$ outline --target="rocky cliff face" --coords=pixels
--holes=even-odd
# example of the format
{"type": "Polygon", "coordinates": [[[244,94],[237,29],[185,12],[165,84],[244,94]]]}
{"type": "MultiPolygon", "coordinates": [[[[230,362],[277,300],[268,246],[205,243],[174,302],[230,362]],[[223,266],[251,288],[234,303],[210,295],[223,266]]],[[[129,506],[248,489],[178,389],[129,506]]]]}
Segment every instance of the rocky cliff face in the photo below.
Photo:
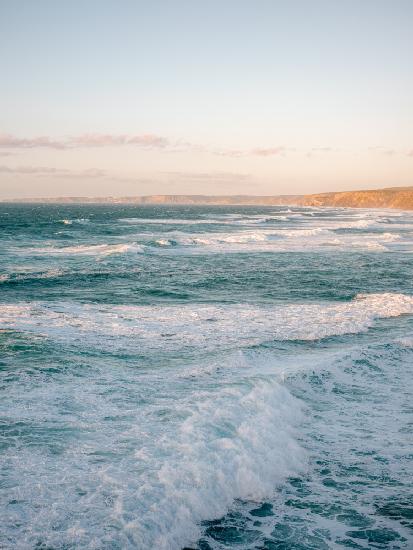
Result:
{"type": "Polygon", "coordinates": [[[368,208],[383,208],[413,209],[413,187],[407,187],[403,188],[392,188],[377,190],[326,193],[303,196],[301,200],[301,204],[312,206],[332,206],[345,207],[368,208]]]}

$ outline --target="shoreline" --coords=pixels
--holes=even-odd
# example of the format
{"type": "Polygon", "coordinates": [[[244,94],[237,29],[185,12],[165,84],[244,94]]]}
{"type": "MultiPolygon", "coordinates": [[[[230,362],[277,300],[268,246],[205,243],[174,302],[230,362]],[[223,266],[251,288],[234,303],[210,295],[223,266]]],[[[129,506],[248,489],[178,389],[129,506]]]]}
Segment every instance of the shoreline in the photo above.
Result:
{"type": "Polygon", "coordinates": [[[371,190],[347,191],[300,195],[275,195],[271,196],[237,195],[156,195],[115,197],[111,196],[105,197],[32,197],[3,199],[0,204],[116,204],[146,206],[260,206],[290,206],[368,208],[385,208],[405,210],[413,210],[413,187],[399,187],[371,190]]]}

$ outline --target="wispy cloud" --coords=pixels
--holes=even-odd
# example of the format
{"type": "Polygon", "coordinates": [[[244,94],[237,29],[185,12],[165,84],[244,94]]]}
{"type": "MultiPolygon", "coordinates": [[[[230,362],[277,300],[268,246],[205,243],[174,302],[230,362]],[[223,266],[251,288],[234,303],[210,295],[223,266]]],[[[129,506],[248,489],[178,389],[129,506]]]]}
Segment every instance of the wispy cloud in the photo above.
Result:
{"type": "Polygon", "coordinates": [[[383,156],[393,156],[398,152],[394,149],[383,146],[371,146],[373,147],[369,147],[369,151],[371,151],[383,156]]]}
{"type": "Polygon", "coordinates": [[[123,146],[136,147],[147,150],[156,149],[171,152],[197,152],[230,157],[245,157],[252,156],[267,157],[283,155],[287,150],[285,146],[267,147],[257,147],[250,149],[228,149],[199,145],[183,140],[172,140],[164,136],[149,133],[139,134],[110,134],[88,133],[59,139],[46,136],[41,136],[30,138],[23,138],[4,133],[0,137],[0,149],[29,149],[44,148],[64,150],[83,148],[119,147],[123,146]]]}
{"type": "Polygon", "coordinates": [[[211,154],[219,156],[230,157],[245,157],[247,152],[242,150],[236,149],[228,149],[204,148],[203,152],[211,153],[211,154]]]}
{"type": "Polygon", "coordinates": [[[246,157],[251,156],[268,157],[279,156],[284,154],[287,152],[287,148],[283,146],[278,146],[276,147],[258,147],[250,149],[212,149],[207,151],[219,156],[236,157],[246,157]]]}
{"type": "Polygon", "coordinates": [[[150,134],[125,135],[91,133],[59,139],[55,139],[45,136],[41,136],[30,138],[22,138],[9,134],[0,134],[0,149],[31,149],[40,148],[59,149],[61,150],[88,147],[134,146],[148,149],[153,148],[157,148],[164,149],[173,145],[166,137],[150,134]]]}
{"type": "Polygon", "coordinates": [[[52,174],[69,173],[70,171],[66,169],[60,168],[49,167],[39,166],[40,167],[32,166],[26,166],[10,167],[3,165],[0,168],[0,173],[17,174],[52,174]]]}
{"type": "Polygon", "coordinates": [[[411,157],[413,157],[413,148],[409,150],[403,149],[399,149],[391,148],[383,146],[374,146],[368,148],[369,151],[374,152],[383,156],[392,157],[392,156],[401,155],[411,157]]]}
{"type": "MultiPolygon", "coordinates": [[[[257,146],[249,148],[227,148],[211,145],[196,144],[182,139],[172,139],[165,136],[150,133],[134,134],[113,134],[87,133],[57,138],[48,136],[20,137],[7,133],[0,133],[0,156],[8,156],[18,150],[39,149],[71,150],[91,148],[124,147],[136,148],[147,151],[156,150],[171,153],[202,153],[211,155],[236,158],[257,157],[265,158],[278,157],[284,157],[292,153],[301,154],[309,156],[316,154],[329,154],[340,150],[329,146],[316,146],[308,148],[295,148],[285,145],[257,146]]],[[[372,146],[367,149],[374,153],[385,156],[392,156],[398,153],[397,149],[381,146],[372,146]]],[[[413,149],[407,154],[413,157],[413,149]]]]}
{"type": "Polygon", "coordinates": [[[106,177],[107,173],[103,170],[94,168],[82,170],[73,170],[64,168],[60,168],[43,166],[23,166],[11,167],[3,165],[0,165],[0,173],[14,175],[26,175],[43,176],[66,177],[72,178],[75,177],[82,177],[91,178],[106,177]]]}
{"type": "Polygon", "coordinates": [[[279,147],[263,148],[256,148],[251,150],[249,154],[256,156],[265,157],[278,156],[284,154],[286,150],[286,148],[282,146],[277,146],[279,147]]]}
{"type": "Polygon", "coordinates": [[[127,176],[108,172],[104,170],[95,168],[80,170],[76,170],[46,166],[40,166],[24,165],[13,167],[4,165],[0,165],[0,174],[6,174],[18,176],[50,177],[79,178],[102,178],[102,179],[121,182],[139,182],[146,181],[150,183],[170,183],[217,184],[229,184],[247,182],[251,179],[251,174],[220,171],[202,172],[181,172],[179,171],[159,172],[150,178],[143,178],[140,174],[127,176]]]}
{"type": "Polygon", "coordinates": [[[336,153],[340,151],[339,149],[327,146],[316,146],[318,147],[313,147],[307,150],[306,153],[306,157],[309,158],[320,155],[321,154],[327,154],[336,153]]]}
{"type": "Polygon", "coordinates": [[[94,147],[117,146],[128,145],[149,148],[165,148],[170,144],[169,140],[165,137],[152,134],[132,135],[93,134],[84,134],[82,135],[70,138],[67,143],[69,147],[94,147]]]}
{"type": "Polygon", "coordinates": [[[4,134],[0,134],[0,148],[21,149],[46,148],[58,149],[62,149],[66,148],[66,144],[61,141],[54,140],[46,136],[40,136],[32,138],[20,138],[10,134],[6,134],[2,133],[4,134]]]}

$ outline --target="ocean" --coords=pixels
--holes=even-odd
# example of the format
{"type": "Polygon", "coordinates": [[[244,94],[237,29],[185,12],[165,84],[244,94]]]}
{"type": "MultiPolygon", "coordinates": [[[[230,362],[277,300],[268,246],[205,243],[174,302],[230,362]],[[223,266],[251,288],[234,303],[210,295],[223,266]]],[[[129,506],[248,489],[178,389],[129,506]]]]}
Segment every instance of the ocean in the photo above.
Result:
{"type": "Polygon", "coordinates": [[[10,549],[66,550],[71,549],[215,550],[228,549],[413,549],[413,375],[413,211],[280,207],[254,207],[1,204],[0,209],[0,548],[10,549]]]}

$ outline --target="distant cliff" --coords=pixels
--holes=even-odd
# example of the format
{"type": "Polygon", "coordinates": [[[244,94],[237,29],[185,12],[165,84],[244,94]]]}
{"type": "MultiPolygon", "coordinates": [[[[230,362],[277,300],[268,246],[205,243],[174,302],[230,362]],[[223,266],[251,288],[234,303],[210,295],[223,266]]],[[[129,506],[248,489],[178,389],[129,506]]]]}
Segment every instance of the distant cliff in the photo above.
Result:
{"type": "Polygon", "coordinates": [[[113,204],[166,205],[174,204],[179,205],[276,205],[297,204],[301,201],[302,197],[298,195],[263,196],[245,195],[161,195],[149,195],[146,196],[106,197],[59,197],[15,199],[3,202],[36,203],[109,203],[113,204]]]}
{"type": "Polygon", "coordinates": [[[154,205],[166,205],[170,204],[181,205],[292,205],[365,208],[393,208],[409,210],[413,210],[413,187],[390,188],[374,190],[335,192],[307,195],[290,195],[268,196],[240,195],[213,196],[209,195],[158,195],[119,197],[71,197],[37,198],[16,199],[4,202],[62,203],[96,203],[154,205]]]}
{"type": "Polygon", "coordinates": [[[413,187],[404,187],[400,188],[391,188],[376,190],[355,191],[345,192],[337,192],[308,195],[302,197],[300,202],[305,205],[314,206],[330,206],[345,207],[368,208],[393,208],[410,210],[413,209],[413,187]]]}

